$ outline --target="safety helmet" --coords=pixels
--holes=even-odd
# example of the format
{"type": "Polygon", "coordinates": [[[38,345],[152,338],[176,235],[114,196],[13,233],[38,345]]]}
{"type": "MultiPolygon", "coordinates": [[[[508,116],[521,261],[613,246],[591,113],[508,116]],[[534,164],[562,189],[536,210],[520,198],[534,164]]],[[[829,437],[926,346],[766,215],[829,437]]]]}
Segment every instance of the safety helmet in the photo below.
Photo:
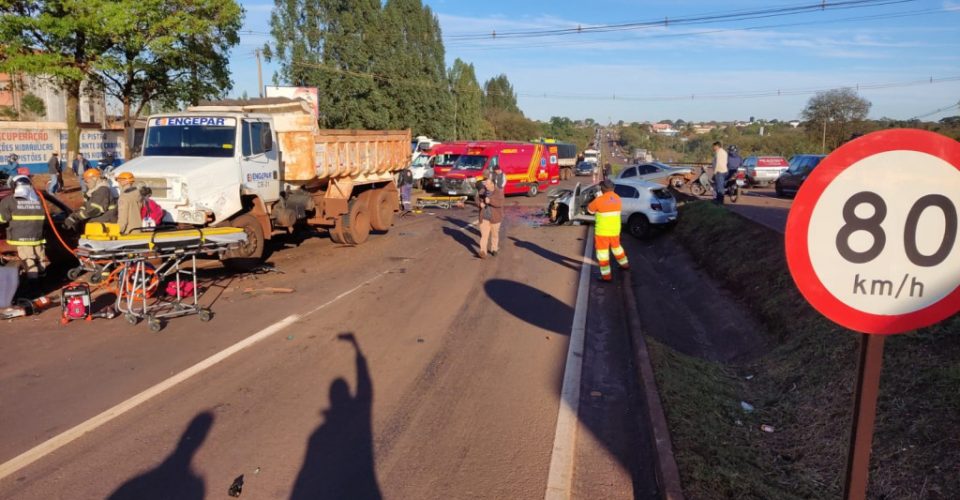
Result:
{"type": "Polygon", "coordinates": [[[116,180],[119,182],[133,182],[135,179],[133,174],[129,172],[121,172],[116,176],[116,180]]]}
{"type": "Polygon", "coordinates": [[[101,178],[101,173],[99,169],[95,168],[91,168],[84,171],[83,176],[83,180],[90,180],[97,179],[101,178]]]}
{"type": "Polygon", "coordinates": [[[728,152],[733,153],[739,152],[738,151],[738,147],[735,145],[732,145],[728,146],[728,152]]]}
{"type": "Polygon", "coordinates": [[[32,186],[32,183],[28,177],[24,175],[14,175],[8,179],[8,185],[11,189],[15,189],[19,185],[32,186]]]}

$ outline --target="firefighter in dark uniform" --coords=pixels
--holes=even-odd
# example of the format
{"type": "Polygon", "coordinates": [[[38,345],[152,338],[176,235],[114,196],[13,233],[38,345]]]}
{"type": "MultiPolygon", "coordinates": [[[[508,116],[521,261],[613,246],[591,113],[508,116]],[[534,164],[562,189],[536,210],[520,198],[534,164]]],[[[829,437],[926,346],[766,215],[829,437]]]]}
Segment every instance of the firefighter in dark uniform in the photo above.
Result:
{"type": "Polygon", "coordinates": [[[81,223],[91,222],[110,223],[116,223],[118,218],[117,207],[117,199],[107,181],[103,178],[99,169],[92,168],[85,171],[83,175],[83,181],[87,186],[87,191],[84,195],[84,204],[67,218],[64,224],[67,228],[75,230],[83,230],[81,223]]]}
{"type": "Polygon", "coordinates": [[[11,178],[9,183],[14,192],[13,196],[9,196],[0,201],[0,225],[7,225],[7,243],[16,248],[27,279],[37,279],[45,269],[47,262],[45,251],[44,229],[45,213],[37,193],[28,177],[22,175],[18,175],[11,178]]]}

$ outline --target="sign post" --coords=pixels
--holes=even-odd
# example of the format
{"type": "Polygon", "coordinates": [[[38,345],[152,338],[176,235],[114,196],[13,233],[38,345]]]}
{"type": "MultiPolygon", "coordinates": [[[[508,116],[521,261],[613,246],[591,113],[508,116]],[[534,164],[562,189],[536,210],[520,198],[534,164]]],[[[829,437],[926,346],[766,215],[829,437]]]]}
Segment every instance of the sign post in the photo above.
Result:
{"type": "Polygon", "coordinates": [[[865,499],[885,335],[900,333],[931,325],[960,311],[960,249],[957,244],[960,202],[960,142],[923,130],[899,129],[870,133],[835,150],[809,175],[797,195],[787,220],[785,243],[788,266],[799,291],[814,308],[839,325],[862,333],[853,421],[845,482],[845,499],[865,499]]]}

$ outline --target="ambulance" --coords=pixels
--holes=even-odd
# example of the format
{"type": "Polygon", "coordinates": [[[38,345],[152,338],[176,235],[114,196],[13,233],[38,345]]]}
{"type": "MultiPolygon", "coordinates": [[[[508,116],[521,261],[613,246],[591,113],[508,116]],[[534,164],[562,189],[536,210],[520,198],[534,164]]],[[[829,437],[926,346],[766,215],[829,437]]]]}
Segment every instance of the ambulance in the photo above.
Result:
{"type": "Polygon", "coordinates": [[[426,186],[429,190],[436,191],[440,190],[443,178],[447,175],[461,155],[466,154],[468,142],[466,141],[453,142],[443,143],[433,147],[430,151],[432,155],[430,159],[430,164],[432,168],[432,177],[427,180],[426,186]]]}
{"type": "Polygon", "coordinates": [[[506,177],[505,194],[524,194],[533,197],[551,184],[559,184],[559,170],[557,146],[548,144],[500,141],[479,141],[467,143],[466,150],[442,180],[440,191],[451,196],[475,195],[477,183],[485,173],[492,171],[494,165],[500,165],[506,177]]]}

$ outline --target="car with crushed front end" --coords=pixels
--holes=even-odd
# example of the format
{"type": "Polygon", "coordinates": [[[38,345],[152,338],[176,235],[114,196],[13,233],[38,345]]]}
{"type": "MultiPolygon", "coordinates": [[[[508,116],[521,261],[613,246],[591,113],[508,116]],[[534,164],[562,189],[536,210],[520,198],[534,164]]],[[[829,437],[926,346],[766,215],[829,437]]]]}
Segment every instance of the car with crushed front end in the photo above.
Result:
{"type": "MultiPolygon", "coordinates": [[[[614,184],[614,191],[622,200],[621,218],[625,231],[639,238],[647,237],[657,228],[671,228],[679,221],[676,200],[668,188],[659,184],[638,179],[615,179],[614,184]]],[[[550,192],[547,210],[551,222],[558,225],[576,222],[586,223],[595,221],[595,216],[587,212],[587,205],[600,194],[600,184],[594,184],[583,187],[579,183],[572,189],[561,189],[550,192]]]]}

